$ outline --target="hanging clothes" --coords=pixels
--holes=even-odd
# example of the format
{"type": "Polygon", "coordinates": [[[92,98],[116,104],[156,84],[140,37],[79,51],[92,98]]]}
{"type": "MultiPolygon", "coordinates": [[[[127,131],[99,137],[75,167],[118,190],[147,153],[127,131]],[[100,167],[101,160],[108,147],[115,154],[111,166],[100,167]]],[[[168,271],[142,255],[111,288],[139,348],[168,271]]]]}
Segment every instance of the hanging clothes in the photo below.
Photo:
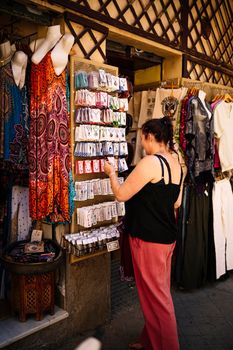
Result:
{"type": "Polygon", "coordinates": [[[29,182],[30,214],[33,219],[38,220],[46,218],[53,222],[64,222],[70,220],[69,203],[69,173],[71,166],[69,148],[69,121],[67,109],[66,92],[66,69],[57,77],[52,63],[50,50],[38,65],[32,63],[31,74],[31,104],[30,106],[31,114],[30,135],[29,146],[30,171],[29,182]]]}
{"type": "MultiPolygon", "coordinates": [[[[146,91],[142,91],[141,96],[141,103],[139,117],[137,134],[136,141],[135,153],[133,163],[135,165],[140,161],[143,155],[143,151],[141,145],[141,128],[143,124],[146,120],[155,118],[159,118],[163,117],[163,102],[170,97],[172,99],[177,99],[178,103],[174,112],[172,119],[173,126],[175,130],[178,113],[180,110],[180,102],[186,94],[188,89],[183,87],[178,89],[171,89],[157,88],[156,91],[150,90],[146,91]]],[[[176,148],[178,149],[178,145],[176,148]]]]}
{"type": "Polygon", "coordinates": [[[222,275],[226,273],[226,270],[230,270],[233,269],[233,217],[232,213],[233,203],[233,195],[232,190],[229,179],[224,179],[218,181],[214,183],[213,194],[213,207],[214,229],[215,254],[216,256],[216,277],[217,279],[222,275]]]}
{"type": "Polygon", "coordinates": [[[0,157],[7,161],[12,162],[18,169],[26,169],[28,166],[28,157],[27,153],[28,141],[28,132],[29,128],[28,121],[29,120],[27,90],[26,85],[21,89],[16,85],[12,70],[11,61],[4,66],[0,67],[0,112],[1,116],[0,131],[1,138],[0,145],[0,157]]]}
{"type": "Polygon", "coordinates": [[[118,231],[120,232],[120,237],[119,241],[120,247],[120,255],[121,253],[120,260],[120,275],[121,281],[127,281],[129,282],[134,280],[134,275],[132,259],[130,248],[129,235],[126,231],[125,228],[125,222],[126,218],[124,217],[118,227],[118,231]]]}
{"type": "Polygon", "coordinates": [[[141,91],[137,92],[134,92],[133,95],[133,99],[132,97],[133,103],[133,126],[136,127],[138,126],[138,123],[140,112],[141,101],[142,93],[141,91]]]}
{"type": "Polygon", "coordinates": [[[190,92],[189,94],[185,96],[181,103],[180,119],[179,132],[179,138],[177,137],[176,141],[177,141],[181,149],[185,154],[186,151],[186,144],[187,144],[185,136],[186,123],[187,119],[188,109],[189,102],[190,100],[193,96],[190,92]]]}
{"type": "Polygon", "coordinates": [[[219,140],[219,155],[221,166],[222,172],[227,171],[233,169],[233,139],[232,135],[233,125],[233,103],[222,101],[215,106],[214,112],[214,131],[216,136],[219,140]]]}
{"type": "MultiPolygon", "coordinates": [[[[152,118],[159,118],[163,117],[163,101],[169,97],[173,97],[177,99],[179,104],[181,102],[187,93],[188,88],[182,87],[181,88],[175,89],[170,89],[160,88],[156,89],[156,93],[154,107],[152,115],[152,118]]],[[[178,104],[177,107],[175,111],[174,110],[173,121],[173,126],[175,127],[179,108],[178,104]]]]}
{"type": "MultiPolygon", "coordinates": [[[[219,147],[217,138],[215,136],[214,141],[214,169],[220,169],[221,167],[219,155],[218,150],[219,147]]],[[[213,112],[213,116],[214,115],[214,111],[216,106],[222,101],[220,100],[218,100],[216,101],[211,104],[211,108],[213,112]]]]}
{"type": "Polygon", "coordinates": [[[209,105],[204,106],[202,102],[199,97],[193,97],[189,100],[189,104],[187,118],[185,129],[186,147],[186,153],[188,160],[188,168],[192,179],[193,179],[201,175],[201,173],[207,172],[214,173],[213,167],[214,149],[213,145],[214,143],[214,134],[213,119],[211,115],[210,119],[206,109],[207,107],[212,116],[211,112],[212,113],[209,105]]]}
{"type": "Polygon", "coordinates": [[[11,217],[11,234],[10,241],[20,240],[24,240],[29,238],[29,233],[31,226],[32,222],[29,213],[29,190],[27,187],[17,186],[13,186],[12,190],[11,217]]]}
{"type": "Polygon", "coordinates": [[[206,183],[205,191],[197,192],[195,186],[189,185],[190,187],[185,190],[186,201],[183,205],[184,216],[180,223],[178,239],[177,242],[180,256],[178,262],[179,266],[176,266],[176,276],[178,276],[178,281],[181,286],[186,289],[192,289],[201,287],[207,282],[208,278],[211,274],[212,267],[211,266],[210,259],[212,259],[212,253],[208,250],[213,249],[212,244],[213,231],[212,230],[212,224],[210,220],[212,213],[212,186],[207,184],[206,183]]]}
{"type": "Polygon", "coordinates": [[[142,91],[141,94],[141,100],[139,117],[138,124],[138,128],[141,128],[144,123],[149,119],[152,119],[153,115],[153,112],[155,103],[156,91],[150,90],[146,91],[142,91]]]}

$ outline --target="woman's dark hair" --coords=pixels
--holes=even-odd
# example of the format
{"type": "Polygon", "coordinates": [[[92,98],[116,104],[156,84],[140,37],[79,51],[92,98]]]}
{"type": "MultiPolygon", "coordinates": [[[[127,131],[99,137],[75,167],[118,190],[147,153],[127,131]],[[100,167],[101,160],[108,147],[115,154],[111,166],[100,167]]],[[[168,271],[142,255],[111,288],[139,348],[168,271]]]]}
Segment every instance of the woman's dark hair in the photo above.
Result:
{"type": "Polygon", "coordinates": [[[169,117],[162,117],[164,118],[156,119],[151,119],[145,122],[142,126],[142,132],[146,139],[147,139],[148,135],[151,134],[154,136],[157,142],[164,142],[164,143],[169,145],[170,150],[175,151],[174,149],[173,136],[173,127],[171,121],[169,117]]]}

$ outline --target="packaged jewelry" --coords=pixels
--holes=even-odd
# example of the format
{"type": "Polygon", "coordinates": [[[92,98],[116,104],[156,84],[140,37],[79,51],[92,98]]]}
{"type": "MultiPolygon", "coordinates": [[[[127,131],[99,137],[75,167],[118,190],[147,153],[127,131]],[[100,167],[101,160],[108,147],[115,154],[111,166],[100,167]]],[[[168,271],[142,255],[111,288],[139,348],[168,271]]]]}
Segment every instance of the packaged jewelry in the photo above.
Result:
{"type": "Polygon", "coordinates": [[[109,156],[113,155],[113,143],[108,141],[104,142],[103,143],[103,154],[107,156],[108,154],[109,156]]]}
{"type": "Polygon", "coordinates": [[[109,195],[113,194],[112,187],[111,186],[110,179],[106,179],[107,181],[107,192],[109,195]]]}
{"type": "Polygon", "coordinates": [[[90,160],[84,160],[84,173],[87,174],[92,173],[92,161],[90,160]]]}
{"type": "Polygon", "coordinates": [[[86,101],[85,105],[90,106],[96,106],[96,93],[91,91],[88,91],[87,89],[86,94],[86,101]]]}
{"type": "Polygon", "coordinates": [[[125,78],[119,78],[119,88],[120,92],[123,92],[128,91],[127,79],[125,78]]]}
{"type": "Polygon", "coordinates": [[[79,134],[80,126],[76,126],[75,131],[75,141],[80,141],[80,135],[79,137],[80,132],[79,134]]]}
{"type": "Polygon", "coordinates": [[[77,108],[75,112],[75,119],[76,123],[82,122],[81,121],[81,109],[79,108],[77,108]]]}
{"type": "Polygon", "coordinates": [[[78,174],[84,174],[84,164],[82,160],[76,160],[75,163],[75,173],[78,174]]]}
{"type": "Polygon", "coordinates": [[[101,195],[102,194],[101,189],[101,182],[98,178],[98,181],[96,183],[96,189],[97,195],[101,195]]]}
{"type": "Polygon", "coordinates": [[[99,173],[100,171],[100,163],[99,159],[96,159],[92,160],[92,165],[93,173],[99,173]]]}
{"type": "Polygon", "coordinates": [[[100,181],[101,185],[101,194],[103,195],[107,195],[108,193],[108,189],[107,180],[109,179],[103,179],[100,181]]]}
{"type": "Polygon", "coordinates": [[[77,89],[80,88],[86,88],[88,87],[88,83],[87,74],[85,71],[80,71],[82,70],[75,72],[75,86],[77,89]]]}
{"type": "Polygon", "coordinates": [[[96,123],[100,123],[101,121],[101,110],[99,109],[91,109],[90,112],[91,110],[90,117],[90,121],[96,123]]]}
{"type": "Polygon", "coordinates": [[[119,152],[120,148],[120,144],[118,142],[114,142],[113,145],[113,152],[114,156],[118,156],[120,153],[119,152]]]}
{"type": "Polygon", "coordinates": [[[96,95],[96,106],[98,107],[102,107],[100,108],[106,107],[107,109],[108,105],[108,94],[105,92],[97,92],[96,95]]]}
{"type": "Polygon", "coordinates": [[[121,112],[120,115],[120,125],[125,126],[126,126],[126,112],[121,112]]]}
{"type": "Polygon", "coordinates": [[[127,142],[121,142],[119,145],[119,155],[124,156],[128,154],[128,149],[127,142]]]}
{"type": "Polygon", "coordinates": [[[81,95],[81,91],[79,90],[75,92],[75,101],[74,101],[76,106],[78,106],[82,105],[81,95]]]}
{"type": "Polygon", "coordinates": [[[99,156],[103,156],[104,154],[103,148],[103,144],[101,142],[97,142],[99,143],[96,143],[96,155],[99,156]]]}
{"type": "Polygon", "coordinates": [[[104,87],[106,87],[107,83],[107,80],[106,73],[103,69],[99,69],[99,86],[104,87]]]}
{"type": "Polygon", "coordinates": [[[113,91],[119,91],[119,77],[118,76],[114,76],[112,77],[113,85],[113,91]]]}
{"type": "Polygon", "coordinates": [[[93,199],[94,197],[94,193],[93,182],[91,181],[87,181],[87,199],[93,199]]]}
{"type": "Polygon", "coordinates": [[[76,143],[74,152],[74,156],[76,156],[76,157],[80,156],[80,148],[79,150],[80,146],[80,143],[76,143]]]}
{"type": "Polygon", "coordinates": [[[88,199],[88,185],[87,187],[88,183],[86,182],[82,182],[81,185],[81,201],[84,201],[88,199]]]}
{"type": "Polygon", "coordinates": [[[94,196],[96,196],[100,194],[99,192],[99,188],[98,183],[101,181],[98,179],[94,179],[92,180],[93,182],[93,190],[94,196]]]}
{"type": "Polygon", "coordinates": [[[75,182],[75,189],[76,193],[75,200],[79,201],[83,201],[87,200],[88,196],[87,198],[88,193],[87,188],[87,182],[83,181],[84,182],[75,182]]]}
{"type": "Polygon", "coordinates": [[[108,130],[108,140],[114,142],[112,141],[116,141],[116,135],[115,131],[116,133],[116,128],[114,127],[109,127],[108,130]]]}
{"type": "Polygon", "coordinates": [[[119,141],[126,141],[126,135],[125,130],[126,132],[125,128],[118,128],[119,132],[119,141]]]}
{"type": "Polygon", "coordinates": [[[128,168],[125,158],[119,158],[118,161],[118,170],[119,172],[123,172],[127,170],[128,170],[128,168]]]}
{"type": "Polygon", "coordinates": [[[114,87],[113,88],[113,83],[112,74],[108,73],[106,73],[106,86],[109,91],[112,91],[114,87]]]}
{"type": "Polygon", "coordinates": [[[104,141],[107,140],[107,128],[102,126],[100,126],[99,131],[99,139],[100,141],[104,141]]]}
{"type": "Polygon", "coordinates": [[[88,75],[88,87],[91,89],[97,89],[99,86],[99,72],[97,71],[91,71],[88,75]]]}
{"type": "Polygon", "coordinates": [[[103,172],[104,172],[104,168],[105,160],[104,159],[100,159],[100,171],[103,172]]]}
{"type": "Polygon", "coordinates": [[[119,125],[121,120],[120,113],[121,112],[114,112],[114,122],[118,123],[119,125]]]}

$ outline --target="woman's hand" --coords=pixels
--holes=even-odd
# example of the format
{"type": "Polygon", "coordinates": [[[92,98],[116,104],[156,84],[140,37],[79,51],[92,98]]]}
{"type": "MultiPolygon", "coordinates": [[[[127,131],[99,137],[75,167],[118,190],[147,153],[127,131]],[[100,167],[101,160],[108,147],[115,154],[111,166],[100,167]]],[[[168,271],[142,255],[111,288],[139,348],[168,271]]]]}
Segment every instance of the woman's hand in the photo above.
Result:
{"type": "Polygon", "coordinates": [[[104,171],[106,175],[110,176],[110,174],[115,173],[115,169],[114,168],[109,162],[105,160],[104,165],[104,171]]]}

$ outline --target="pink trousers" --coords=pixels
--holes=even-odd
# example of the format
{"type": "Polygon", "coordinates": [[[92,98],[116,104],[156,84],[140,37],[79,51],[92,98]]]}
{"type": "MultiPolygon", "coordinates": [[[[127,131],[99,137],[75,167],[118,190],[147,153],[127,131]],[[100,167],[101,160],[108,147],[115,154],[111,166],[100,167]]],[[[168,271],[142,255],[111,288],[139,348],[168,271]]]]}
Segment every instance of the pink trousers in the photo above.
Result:
{"type": "Polygon", "coordinates": [[[140,338],[140,342],[146,350],[179,350],[179,344],[176,321],[173,303],[170,291],[171,263],[171,260],[175,244],[162,244],[146,242],[136,238],[130,237],[130,243],[134,268],[135,278],[141,306],[145,321],[145,325],[140,338]]]}

